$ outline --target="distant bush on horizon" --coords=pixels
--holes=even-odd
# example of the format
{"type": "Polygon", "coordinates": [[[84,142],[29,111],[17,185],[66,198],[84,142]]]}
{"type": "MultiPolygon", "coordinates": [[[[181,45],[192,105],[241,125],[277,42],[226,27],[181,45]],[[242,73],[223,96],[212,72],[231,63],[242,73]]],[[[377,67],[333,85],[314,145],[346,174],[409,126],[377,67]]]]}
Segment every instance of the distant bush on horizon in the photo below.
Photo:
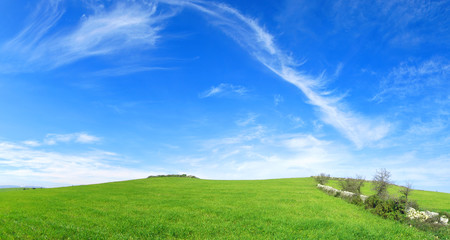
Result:
{"type": "Polygon", "coordinates": [[[148,178],[152,178],[165,177],[177,177],[190,178],[194,178],[198,179],[198,177],[192,175],[182,174],[168,174],[166,175],[152,175],[148,176],[148,178]]]}

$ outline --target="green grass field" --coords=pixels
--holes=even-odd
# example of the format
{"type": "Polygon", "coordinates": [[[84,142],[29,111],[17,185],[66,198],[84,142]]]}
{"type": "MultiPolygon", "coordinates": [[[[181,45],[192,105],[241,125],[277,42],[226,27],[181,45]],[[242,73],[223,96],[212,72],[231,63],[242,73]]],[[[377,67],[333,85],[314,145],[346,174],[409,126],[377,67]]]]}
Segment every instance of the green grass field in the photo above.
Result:
{"type": "Polygon", "coordinates": [[[23,190],[23,188],[0,188],[0,192],[15,191],[23,190]]]}
{"type": "Polygon", "coordinates": [[[0,239],[172,239],[176,238],[185,239],[434,239],[433,235],[394,221],[386,220],[374,215],[357,206],[348,203],[340,199],[329,196],[316,188],[316,184],[312,178],[306,178],[248,181],[222,181],[185,178],[153,178],[147,179],[82,186],[48,189],[39,189],[24,191],[8,191],[0,193],[0,239]]]}
{"type": "MultiPolygon", "coordinates": [[[[416,200],[422,210],[429,210],[439,212],[446,212],[450,213],[450,193],[435,192],[418,190],[413,190],[409,198],[409,199],[416,200]]],[[[372,189],[372,182],[368,181],[361,189],[362,194],[367,195],[372,195],[376,193],[372,189]]],[[[392,186],[388,189],[389,193],[395,196],[399,196],[400,187],[395,185],[390,185],[392,186]]],[[[331,180],[327,185],[331,186],[335,188],[340,189],[339,184],[337,180],[331,180]]]]}

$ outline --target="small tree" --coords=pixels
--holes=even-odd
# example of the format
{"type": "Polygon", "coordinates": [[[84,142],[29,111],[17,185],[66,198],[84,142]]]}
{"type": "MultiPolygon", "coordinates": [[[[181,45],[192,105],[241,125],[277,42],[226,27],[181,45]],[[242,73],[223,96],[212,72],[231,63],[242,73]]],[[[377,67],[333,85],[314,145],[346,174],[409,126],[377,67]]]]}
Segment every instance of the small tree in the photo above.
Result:
{"type": "Polygon", "coordinates": [[[317,183],[324,185],[327,183],[330,178],[330,175],[328,174],[322,173],[317,176],[314,176],[314,180],[315,179],[317,183]]]}
{"type": "Polygon", "coordinates": [[[408,195],[409,197],[412,191],[413,191],[412,186],[413,185],[409,182],[407,182],[406,186],[401,188],[399,191],[405,198],[407,202],[408,200],[408,195]]]}
{"type": "Polygon", "coordinates": [[[347,178],[339,181],[339,183],[343,191],[345,191],[352,192],[357,194],[361,194],[361,188],[364,184],[365,181],[363,177],[358,175],[357,174],[356,178],[347,178]]]}
{"type": "Polygon", "coordinates": [[[374,176],[373,183],[373,189],[376,193],[376,195],[383,199],[386,199],[388,195],[387,189],[391,183],[390,179],[391,175],[391,173],[384,168],[381,169],[376,171],[376,175],[374,176]]]}

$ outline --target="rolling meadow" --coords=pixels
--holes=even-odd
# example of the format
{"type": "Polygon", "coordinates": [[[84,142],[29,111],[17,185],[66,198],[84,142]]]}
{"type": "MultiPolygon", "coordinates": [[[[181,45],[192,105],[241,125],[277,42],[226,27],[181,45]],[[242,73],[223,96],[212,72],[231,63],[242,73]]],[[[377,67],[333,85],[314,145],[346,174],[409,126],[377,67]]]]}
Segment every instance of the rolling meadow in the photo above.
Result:
{"type": "MultiPolygon", "coordinates": [[[[1,191],[0,196],[0,239],[435,239],[431,233],[424,232],[395,221],[386,220],[370,213],[362,208],[330,196],[318,190],[312,178],[236,181],[205,180],[189,178],[169,178],[153,178],[101,184],[47,189],[1,191]]],[[[443,203],[439,208],[448,209],[450,194],[442,194],[443,203]]]]}

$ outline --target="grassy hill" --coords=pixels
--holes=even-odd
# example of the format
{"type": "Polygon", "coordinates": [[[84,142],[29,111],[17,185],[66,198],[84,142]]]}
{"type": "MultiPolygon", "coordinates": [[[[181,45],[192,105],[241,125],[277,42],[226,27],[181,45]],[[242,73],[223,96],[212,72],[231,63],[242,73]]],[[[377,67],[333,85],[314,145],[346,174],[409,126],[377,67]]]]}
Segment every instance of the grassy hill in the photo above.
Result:
{"type": "Polygon", "coordinates": [[[146,179],[93,185],[48,189],[39,189],[23,191],[9,191],[0,193],[0,239],[65,239],[171,239],[175,238],[190,239],[435,239],[430,233],[423,232],[394,221],[385,220],[343,200],[331,197],[317,189],[313,178],[306,178],[246,181],[222,181],[185,178],[152,178],[146,179]]]}

